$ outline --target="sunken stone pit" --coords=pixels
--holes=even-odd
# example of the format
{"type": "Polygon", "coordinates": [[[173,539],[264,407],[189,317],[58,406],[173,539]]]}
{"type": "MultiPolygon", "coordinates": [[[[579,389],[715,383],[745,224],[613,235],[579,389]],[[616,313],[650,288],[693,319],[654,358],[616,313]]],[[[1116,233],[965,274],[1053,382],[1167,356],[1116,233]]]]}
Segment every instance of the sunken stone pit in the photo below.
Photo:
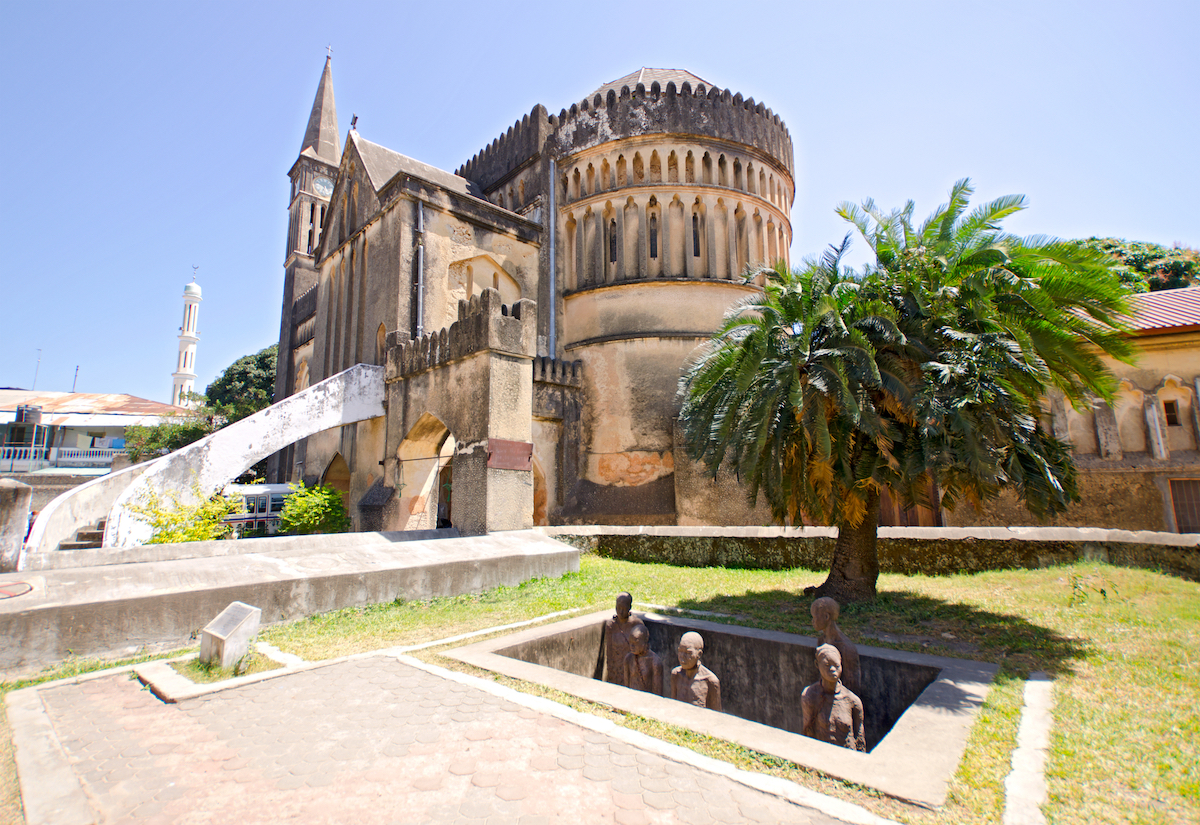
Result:
{"type": "Polygon", "coordinates": [[[704,635],[704,662],[721,680],[723,714],[671,700],[669,683],[660,697],[605,682],[603,627],[609,612],[600,612],[508,635],[454,650],[445,654],[476,666],[544,685],[629,712],[720,738],[924,805],[939,806],[945,802],[946,787],[961,758],[969,732],[997,668],[986,663],[861,646],[862,694],[868,753],[859,753],[801,736],[800,692],[818,679],[814,656],[815,638],[650,613],[640,613],[650,634],[650,648],[663,659],[664,683],[676,661],[676,648],[683,633],[696,630],[704,635]]]}

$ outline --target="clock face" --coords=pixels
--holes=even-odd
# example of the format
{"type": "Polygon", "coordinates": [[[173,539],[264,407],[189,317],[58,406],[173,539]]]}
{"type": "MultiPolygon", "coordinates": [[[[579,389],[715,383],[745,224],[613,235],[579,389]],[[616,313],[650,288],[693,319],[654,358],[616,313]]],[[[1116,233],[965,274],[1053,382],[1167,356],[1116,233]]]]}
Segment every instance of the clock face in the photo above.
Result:
{"type": "Polygon", "coordinates": [[[333,183],[329,178],[321,176],[316,178],[313,184],[314,191],[319,195],[326,198],[331,197],[334,187],[333,183]]]}

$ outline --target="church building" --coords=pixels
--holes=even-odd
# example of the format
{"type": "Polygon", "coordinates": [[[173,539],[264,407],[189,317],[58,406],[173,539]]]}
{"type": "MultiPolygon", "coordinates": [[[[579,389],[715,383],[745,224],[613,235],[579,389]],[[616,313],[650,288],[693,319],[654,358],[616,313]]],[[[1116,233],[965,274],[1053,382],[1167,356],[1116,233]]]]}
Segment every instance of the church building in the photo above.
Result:
{"type": "Polygon", "coordinates": [[[788,129],[769,108],[685,71],[644,68],[606,84],[554,115],[540,104],[452,173],[364,139],[352,126],[341,146],[327,58],[298,158],[292,168],[276,400],[282,399],[360,363],[386,368],[387,415],[308,437],[274,458],[270,481],[323,481],[343,491],[356,528],[398,530],[468,523],[496,530],[538,524],[770,524],[765,507],[751,508],[733,480],[710,481],[685,458],[676,431],[678,381],[688,357],[717,329],[728,306],[757,289],[743,278],[755,266],[788,259],[794,191],[793,147],[788,129]],[[481,500],[493,514],[486,523],[470,515],[481,500]]]}

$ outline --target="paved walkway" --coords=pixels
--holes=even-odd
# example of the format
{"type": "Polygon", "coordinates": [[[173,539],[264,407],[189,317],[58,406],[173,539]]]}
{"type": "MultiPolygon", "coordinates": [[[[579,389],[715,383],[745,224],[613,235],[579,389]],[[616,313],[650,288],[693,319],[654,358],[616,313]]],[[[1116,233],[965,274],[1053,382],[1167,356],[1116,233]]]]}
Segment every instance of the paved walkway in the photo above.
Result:
{"type": "MultiPolygon", "coordinates": [[[[622,823],[799,823],[880,822],[863,810],[771,778],[748,775],[645,737],[537,699],[384,652],[296,672],[170,704],[160,701],[128,672],[33,689],[73,772],[79,778],[96,822],[215,823],[349,823],[622,823]],[[826,800],[820,812],[790,799],[826,800]],[[785,788],[782,796],[758,788],[785,788]]],[[[23,793],[38,792],[36,776],[22,775],[23,793]]]]}

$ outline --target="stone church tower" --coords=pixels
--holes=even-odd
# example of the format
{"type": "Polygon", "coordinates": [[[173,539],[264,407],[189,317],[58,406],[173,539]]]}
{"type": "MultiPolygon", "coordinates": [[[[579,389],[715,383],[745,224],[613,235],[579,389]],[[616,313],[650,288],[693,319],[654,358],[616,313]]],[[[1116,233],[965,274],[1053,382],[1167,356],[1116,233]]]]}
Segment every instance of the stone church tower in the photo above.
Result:
{"type": "MultiPolygon", "coordinates": [[[[311,348],[313,324],[296,328],[293,310],[298,300],[313,301],[318,274],[315,261],[315,253],[328,210],[341,153],[331,71],[331,57],[327,57],[321,76],[298,157],[288,173],[290,181],[289,222],[284,264],[285,274],[275,398],[281,399],[309,385],[308,373],[296,374],[296,364],[307,367],[307,359],[286,357],[297,349],[311,348]]],[[[281,477],[280,464],[294,459],[294,447],[268,461],[268,474],[274,478],[281,477]]]]}
{"type": "Polygon", "coordinates": [[[603,85],[555,116],[539,104],[453,174],[367,141],[352,128],[339,154],[328,59],[299,159],[292,170],[292,201],[280,341],[277,400],[359,363],[387,366],[389,415],[308,438],[274,467],[271,480],[323,480],[345,491],[357,528],[412,529],[454,521],[453,468],[480,449],[514,473],[525,472],[532,488],[532,513],[521,518],[535,523],[758,524],[770,522],[764,508],[751,508],[733,480],[714,484],[687,461],[676,436],[676,388],[684,363],[720,324],[725,309],[757,288],[745,275],[788,256],[795,185],[792,142],[786,126],[769,108],[683,70],[644,68],[603,85]],[[502,360],[531,358],[532,382],[498,393],[461,378],[466,326],[478,327],[477,342],[500,341],[486,331],[533,314],[531,352],[489,350],[502,360]],[[522,436],[503,435],[504,446],[462,441],[461,409],[526,418],[522,436]],[[428,387],[425,397],[405,389],[428,387]]]}

